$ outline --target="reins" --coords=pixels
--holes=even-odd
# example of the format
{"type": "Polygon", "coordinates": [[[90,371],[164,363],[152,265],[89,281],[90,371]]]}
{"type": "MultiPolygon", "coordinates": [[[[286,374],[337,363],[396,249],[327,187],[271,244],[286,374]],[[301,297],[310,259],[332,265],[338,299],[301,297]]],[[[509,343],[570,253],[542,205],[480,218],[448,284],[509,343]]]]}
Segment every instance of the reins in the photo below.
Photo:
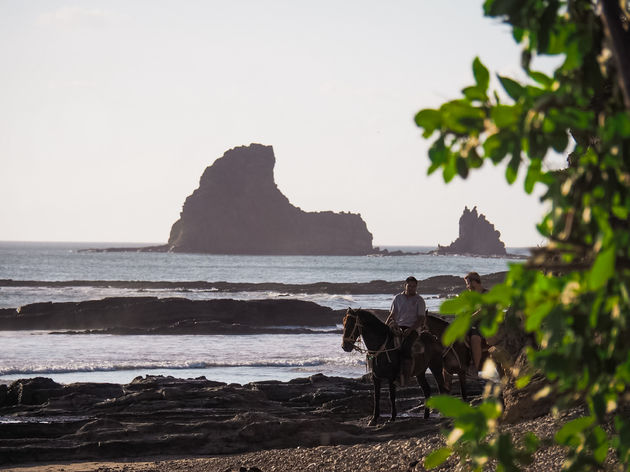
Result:
{"type": "Polygon", "coordinates": [[[360,322],[358,315],[354,313],[347,312],[343,322],[344,328],[348,318],[351,317],[355,318],[355,325],[349,337],[343,337],[343,341],[352,343],[354,349],[361,353],[366,353],[368,357],[372,357],[375,358],[381,354],[385,353],[390,364],[392,362],[388,352],[399,350],[395,346],[392,348],[386,348],[388,342],[391,334],[392,333],[388,330],[383,343],[377,350],[371,350],[366,348],[364,349],[356,345],[360,335],[362,338],[362,333],[361,328],[363,327],[360,322]],[[355,333],[358,329],[358,336],[354,337],[355,333]]]}

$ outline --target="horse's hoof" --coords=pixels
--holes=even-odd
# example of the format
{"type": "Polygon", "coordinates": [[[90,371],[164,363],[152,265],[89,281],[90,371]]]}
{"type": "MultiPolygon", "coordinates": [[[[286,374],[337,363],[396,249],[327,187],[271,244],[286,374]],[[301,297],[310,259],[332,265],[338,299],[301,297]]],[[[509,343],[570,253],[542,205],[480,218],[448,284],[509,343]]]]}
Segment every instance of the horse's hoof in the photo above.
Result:
{"type": "Polygon", "coordinates": [[[397,420],[394,418],[390,418],[388,421],[388,423],[393,423],[397,420]]]}

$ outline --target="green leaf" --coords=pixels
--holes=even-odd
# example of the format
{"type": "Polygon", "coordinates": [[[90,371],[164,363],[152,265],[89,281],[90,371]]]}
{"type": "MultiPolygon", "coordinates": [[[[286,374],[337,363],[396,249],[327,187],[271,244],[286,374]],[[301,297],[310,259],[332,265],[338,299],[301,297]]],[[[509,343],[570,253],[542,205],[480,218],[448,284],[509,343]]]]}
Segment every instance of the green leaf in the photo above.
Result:
{"type": "Polygon", "coordinates": [[[469,307],[469,302],[465,297],[459,296],[459,297],[448,299],[443,302],[440,306],[440,313],[445,314],[455,314],[461,312],[469,307]]]}
{"type": "Polygon", "coordinates": [[[449,458],[452,453],[452,449],[448,447],[444,447],[431,452],[424,460],[424,467],[428,469],[434,468],[440,465],[449,458]]]}
{"type": "Polygon", "coordinates": [[[483,297],[485,302],[495,304],[499,304],[503,306],[506,306],[510,304],[513,293],[511,288],[505,284],[497,284],[487,293],[483,297]]]}
{"type": "Polygon", "coordinates": [[[600,426],[596,426],[593,430],[593,435],[596,441],[597,446],[594,451],[594,457],[599,463],[603,463],[607,457],[608,453],[609,445],[606,433],[600,426]]]}
{"type": "Polygon", "coordinates": [[[549,46],[549,42],[550,32],[553,31],[552,25],[553,25],[557,18],[557,10],[559,6],[559,1],[549,1],[540,19],[540,24],[537,48],[540,53],[546,53],[549,46]]]}
{"type": "Polygon", "coordinates": [[[620,137],[625,138],[630,137],[630,117],[628,113],[620,112],[612,118],[616,129],[616,132],[620,137]]]}
{"type": "Polygon", "coordinates": [[[499,76],[498,77],[503,87],[509,96],[517,102],[525,93],[525,89],[522,85],[515,81],[507,77],[499,76]]]}
{"type": "Polygon", "coordinates": [[[479,101],[484,102],[488,100],[488,98],[484,90],[483,90],[478,86],[471,86],[463,89],[462,92],[467,99],[471,101],[479,101]]]}
{"type": "Polygon", "coordinates": [[[470,327],[471,320],[470,319],[470,315],[462,314],[464,315],[458,315],[455,319],[447,328],[444,333],[442,337],[442,341],[444,345],[450,345],[458,339],[463,339],[470,327]]]}
{"type": "Polygon", "coordinates": [[[438,409],[443,415],[454,418],[469,414],[475,410],[467,403],[456,397],[445,395],[436,395],[438,396],[433,396],[426,402],[429,407],[438,409]]]}
{"type": "Polygon", "coordinates": [[[553,78],[550,77],[541,72],[530,70],[528,72],[528,76],[538,83],[542,85],[547,89],[550,89],[553,83],[553,78]]]}
{"type": "Polygon", "coordinates": [[[521,161],[520,151],[519,153],[514,153],[506,169],[506,179],[509,184],[513,184],[516,179],[521,161]]]}
{"type": "Polygon", "coordinates": [[[514,40],[519,44],[522,40],[524,36],[524,32],[525,32],[523,28],[513,27],[512,32],[514,40]]]}
{"type": "Polygon", "coordinates": [[[616,248],[614,245],[609,248],[601,252],[597,257],[590,271],[588,278],[588,282],[590,290],[597,290],[604,286],[614,274],[615,268],[615,258],[616,248]]]}
{"type": "Polygon", "coordinates": [[[531,161],[531,162],[527,172],[524,184],[525,191],[530,195],[533,191],[534,187],[537,182],[539,182],[542,175],[541,171],[542,161],[539,159],[535,159],[531,161]]]}
{"type": "Polygon", "coordinates": [[[454,177],[457,173],[456,165],[454,156],[448,154],[447,161],[444,165],[443,170],[443,178],[446,183],[450,182],[454,177]]]}
{"type": "Polygon", "coordinates": [[[443,138],[440,138],[433,144],[429,150],[429,157],[432,163],[439,167],[440,166],[447,162],[448,156],[448,151],[444,143],[443,138]]]}
{"type": "Polygon", "coordinates": [[[560,133],[556,133],[551,136],[551,144],[554,150],[559,153],[563,153],[568,145],[568,134],[564,131],[560,133]]]}
{"type": "Polygon", "coordinates": [[[491,109],[490,115],[492,119],[495,123],[498,128],[506,128],[510,127],[518,122],[520,114],[520,110],[517,106],[501,105],[497,105],[491,109]]]}
{"type": "Polygon", "coordinates": [[[423,136],[427,138],[437,129],[441,127],[442,119],[442,115],[440,111],[432,109],[424,109],[417,113],[415,117],[415,121],[418,127],[424,128],[423,136]]]}
{"type": "Polygon", "coordinates": [[[628,207],[617,205],[613,205],[611,210],[614,215],[621,220],[627,220],[630,215],[630,210],[628,207]]]}
{"type": "Polygon", "coordinates": [[[588,416],[575,419],[567,423],[556,433],[555,437],[556,441],[560,444],[566,445],[573,437],[592,425],[596,419],[592,416],[588,416]]]}
{"type": "Polygon", "coordinates": [[[489,83],[489,73],[487,68],[483,65],[478,57],[476,57],[473,62],[473,73],[477,86],[484,92],[484,96],[488,89],[489,83]]]}
{"type": "Polygon", "coordinates": [[[440,109],[442,112],[442,118],[444,126],[451,129],[454,133],[477,134],[483,129],[483,121],[485,117],[484,111],[471,105],[467,100],[454,100],[443,105],[440,109]]]}
{"type": "Polygon", "coordinates": [[[479,409],[483,414],[486,419],[495,419],[501,416],[502,412],[502,407],[498,401],[486,401],[479,405],[479,409]]]}
{"type": "Polygon", "coordinates": [[[565,72],[569,72],[577,68],[582,64],[583,60],[583,53],[580,49],[580,45],[576,40],[568,44],[564,52],[565,54],[565,61],[560,69],[565,72]]]}
{"type": "Polygon", "coordinates": [[[530,332],[538,329],[542,321],[549,313],[555,306],[555,302],[551,300],[546,301],[546,302],[539,304],[527,318],[526,325],[526,330],[530,332]]]}
{"type": "Polygon", "coordinates": [[[521,389],[528,385],[531,379],[531,375],[523,375],[516,380],[515,384],[517,388],[517,389],[521,389]]]}
{"type": "Polygon", "coordinates": [[[467,160],[463,158],[459,155],[456,160],[456,164],[457,172],[463,179],[467,178],[469,171],[467,163],[467,160]]]}

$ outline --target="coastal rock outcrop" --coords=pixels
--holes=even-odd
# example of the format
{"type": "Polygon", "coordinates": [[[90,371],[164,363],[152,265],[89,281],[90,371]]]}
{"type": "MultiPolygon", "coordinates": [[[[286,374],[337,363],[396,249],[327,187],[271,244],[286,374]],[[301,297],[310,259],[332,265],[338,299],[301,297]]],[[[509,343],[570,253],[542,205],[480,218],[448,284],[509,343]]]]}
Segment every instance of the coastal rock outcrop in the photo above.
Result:
{"type": "Polygon", "coordinates": [[[477,212],[476,206],[471,211],[466,206],[459,221],[459,237],[448,246],[444,246],[438,245],[437,254],[445,255],[448,254],[464,254],[486,256],[506,256],[506,251],[505,245],[500,239],[500,232],[494,228],[493,224],[489,222],[483,214],[477,212]]]}
{"type": "MultiPolygon", "coordinates": [[[[124,289],[167,290],[186,292],[193,290],[200,290],[229,293],[238,292],[269,292],[319,294],[388,294],[395,295],[403,288],[404,281],[373,280],[369,282],[319,282],[304,284],[294,284],[270,282],[251,283],[247,282],[203,281],[132,281],[90,280],[52,281],[0,279],[0,287],[104,287],[124,289]]],[[[446,296],[455,295],[466,289],[462,276],[440,275],[418,281],[418,294],[438,294],[446,296]]],[[[489,288],[498,283],[503,282],[506,272],[499,272],[482,276],[483,286],[489,288]]]]}
{"type": "Polygon", "coordinates": [[[105,299],[78,302],[42,303],[29,304],[17,309],[0,309],[0,330],[107,330],[112,334],[235,334],[290,333],[283,326],[304,326],[300,332],[306,332],[315,328],[334,326],[341,321],[341,315],[330,308],[321,306],[311,302],[296,300],[252,300],[246,301],[227,299],[203,300],[191,300],[182,298],[132,297],[114,297],[105,299]]]}
{"type": "MultiPolygon", "coordinates": [[[[397,398],[399,410],[403,413],[395,423],[386,423],[378,428],[368,427],[367,422],[372,408],[371,383],[367,378],[351,379],[317,375],[288,382],[264,381],[243,385],[222,383],[200,378],[183,380],[170,377],[153,376],[139,377],[126,385],[87,383],[63,385],[44,378],[18,380],[8,386],[8,391],[29,392],[28,402],[15,395],[5,396],[0,403],[0,417],[10,421],[0,421],[0,465],[62,460],[101,460],[110,458],[192,454],[197,455],[217,455],[278,448],[380,442],[438,432],[446,421],[438,418],[422,419],[424,398],[418,386],[399,388],[397,398]]],[[[389,414],[388,400],[383,398],[383,416],[389,414]]],[[[477,395],[481,393],[482,383],[471,384],[477,395]]]]}
{"type": "Polygon", "coordinates": [[[272,147],[259,144],[232,148],[206,169],[201,177],[199,187],[186,199],[179,219],[173,224],[167,246],[168,251],[218,254],[303,255],[364,255],[374,252],[372,245],[372,236],[360,214],[324,212],[306,212],[291,204],[276,186],[273,174],[275,159],[272,147]]]}

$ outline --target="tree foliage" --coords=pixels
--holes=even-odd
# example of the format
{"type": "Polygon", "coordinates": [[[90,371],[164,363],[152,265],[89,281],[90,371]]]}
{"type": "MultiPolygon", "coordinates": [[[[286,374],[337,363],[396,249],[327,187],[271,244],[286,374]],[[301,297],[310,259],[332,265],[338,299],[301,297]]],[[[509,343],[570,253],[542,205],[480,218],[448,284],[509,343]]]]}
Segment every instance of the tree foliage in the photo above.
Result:
{"type": "MultiPolygon", "coordinates": [[[[497,75],[501,90],[490,90],[491,74],[478,57],[471,64],[475,83],[463,89],[461,97],[441,105],[438,109],[422,109],[415,118],[425,138],[432,138],[429,174],[440,170],[446,183],[456,176],[465,177],[488,161],[505,165],[507,182],[514,183],[519,174],[524,174],[524,190],[531,195],[536,184],[545,187],[542,200],[549,203],[549,210],[537,228],[549,243],[523,265],[512,265],[504,283],[485,294],[468,294],[443,303],[442,311],[458,315],[444,339],[448,341],[463,337],[470,323],[470,314],[481,309],[483,333],[494,334],[508,309],[522,319],[525,329],[535,335],[538,348],[527,351],[530,364],[545,375],[560,409],[583,402],[587,414],[564,425],[554,438],[557,443],[568,447],[568,470],[591,470],[600,466],[612,449],[620,464],[630,464],[630,223],[630,114],[626,106],[629,72],[623,62],[629,55],[628,4],[615,1],[557,0],[485,0],[484,13],[510,24],[514,40],[522,46],[521,63],[527,81],[497,75]],[[559,56],[563,62],[550,75],[532,68],[538,55],[559,56]],[[568,164],[564,170],[547,170],[546,161],[552,152],[567,154],[568,164]],[[614,29],[623,41],[615,40],[614,29]]],[[[498,399],[488,398],[477,408],[437,398],[433,405],[455,420],[447,445],[427,458],[426,466],[437,466],[454,452],[472,469],[480,470],[488,460],[496,460],[498,470],[520,470],[540,444],[537,438],[529,436],[516,445],[514,439],[495,430],[500,406],[498,399]]],[[[530,380],[526,373],[516,383],[522,387],[530,380]]]]}

